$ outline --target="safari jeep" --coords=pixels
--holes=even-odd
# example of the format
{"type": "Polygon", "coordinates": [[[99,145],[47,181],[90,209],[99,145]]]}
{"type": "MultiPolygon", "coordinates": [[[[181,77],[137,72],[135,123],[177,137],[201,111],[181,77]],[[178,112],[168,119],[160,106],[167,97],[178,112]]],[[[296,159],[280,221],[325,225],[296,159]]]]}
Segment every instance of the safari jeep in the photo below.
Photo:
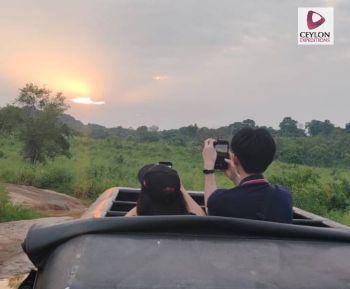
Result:
{"type": "MultiPolygon", "coordinates": [[[[220,217],[170,216],[121,217],[134,206],[141,190],[126,188],[111,188],[99,197],[81,219],[67,223],[46,227],[32,226],[23,244],[23,248],[38,270],[33,289],[146,289],[150,288],[163,289],[177,289],[194,288],[198,289],[251,288],[318,288],[341,289],[350,288],[350,228],[295,208],[293,224],[284,224],[252,220],[220,217]]],[[[203,207],[203,192],[190,192],[193,198],[203,207]]]]}

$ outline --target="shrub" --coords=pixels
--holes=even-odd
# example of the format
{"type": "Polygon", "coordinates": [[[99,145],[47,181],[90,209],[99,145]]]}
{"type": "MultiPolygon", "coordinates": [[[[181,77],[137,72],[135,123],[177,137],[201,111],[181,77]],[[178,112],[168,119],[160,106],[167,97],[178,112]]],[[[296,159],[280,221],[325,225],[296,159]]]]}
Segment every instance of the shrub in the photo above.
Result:
{"type": "Polygon", "coordinates": [[[66,168],[62,167],[48,167],[50,168],[45,168],[42,172],[42,173],[37,175],[35,181],[35,186],[42,188],[46,188],[51,189],[58,190],[62,192],[66,192],[67,193],[71,187],[71,183],[73,179],[73,172],[70,170],[66,168]]]}

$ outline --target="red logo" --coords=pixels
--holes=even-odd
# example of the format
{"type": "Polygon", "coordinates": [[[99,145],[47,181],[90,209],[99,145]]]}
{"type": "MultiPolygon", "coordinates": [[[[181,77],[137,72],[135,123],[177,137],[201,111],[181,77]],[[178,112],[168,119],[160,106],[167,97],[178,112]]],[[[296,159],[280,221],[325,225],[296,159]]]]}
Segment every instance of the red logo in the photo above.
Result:
{"type": "Polygon", "coordinates": [[[310,30],[312,30],[318,27],[324,23],[325,22],[325,18],[321,15],[318,13],[314,11],[310,10],[307,15],[307,25],[310,30]],[[312,20],[314,14],[316,14],[321,17],[318,21],[314,22],[313,23],[313,18],[312,20]]]}

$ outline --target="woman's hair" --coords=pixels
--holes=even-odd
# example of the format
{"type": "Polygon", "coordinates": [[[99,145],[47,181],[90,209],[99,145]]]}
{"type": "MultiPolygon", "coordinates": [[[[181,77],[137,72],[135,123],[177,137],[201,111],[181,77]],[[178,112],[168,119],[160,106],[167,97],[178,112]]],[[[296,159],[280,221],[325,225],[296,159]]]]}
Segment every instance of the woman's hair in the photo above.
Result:
{"type": "Polygon", "coordinates": [[[184,198],[180,189],[181,186],[179,177],[176,171],[164,165],[149,165],[142,168],[139,173],[139,178],[141,182],[141,192],[137,204],[137,215],[184,215],[188,214],[184,198]]]}

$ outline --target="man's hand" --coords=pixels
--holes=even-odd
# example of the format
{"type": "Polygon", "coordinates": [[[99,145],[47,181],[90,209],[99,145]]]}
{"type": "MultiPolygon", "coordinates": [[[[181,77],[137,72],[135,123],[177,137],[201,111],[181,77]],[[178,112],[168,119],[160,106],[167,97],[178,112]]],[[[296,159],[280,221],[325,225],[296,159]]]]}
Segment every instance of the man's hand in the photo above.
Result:
{"type": "Polygon", "coordinates": [[[237,169],[237,168],[231,158],[229,159],[225,159],[225,161],[228,165],[228,167],[226,171],[225,170],[225,175],[232,181],[233,181],[235,185],[238,185],[240,183],[241,179],[240,175],[237,169]]]}
{"type": "Polygon", "coordinates": [[[206,140],[205,139],[204,146],[202,153],[204,165],[204,169],[206,169],[210,170],[214,169],[215,163],[217,157],[217,153],[214,147],[214,144],[215,140],[211,138],[210,138],[206,140]]]}

